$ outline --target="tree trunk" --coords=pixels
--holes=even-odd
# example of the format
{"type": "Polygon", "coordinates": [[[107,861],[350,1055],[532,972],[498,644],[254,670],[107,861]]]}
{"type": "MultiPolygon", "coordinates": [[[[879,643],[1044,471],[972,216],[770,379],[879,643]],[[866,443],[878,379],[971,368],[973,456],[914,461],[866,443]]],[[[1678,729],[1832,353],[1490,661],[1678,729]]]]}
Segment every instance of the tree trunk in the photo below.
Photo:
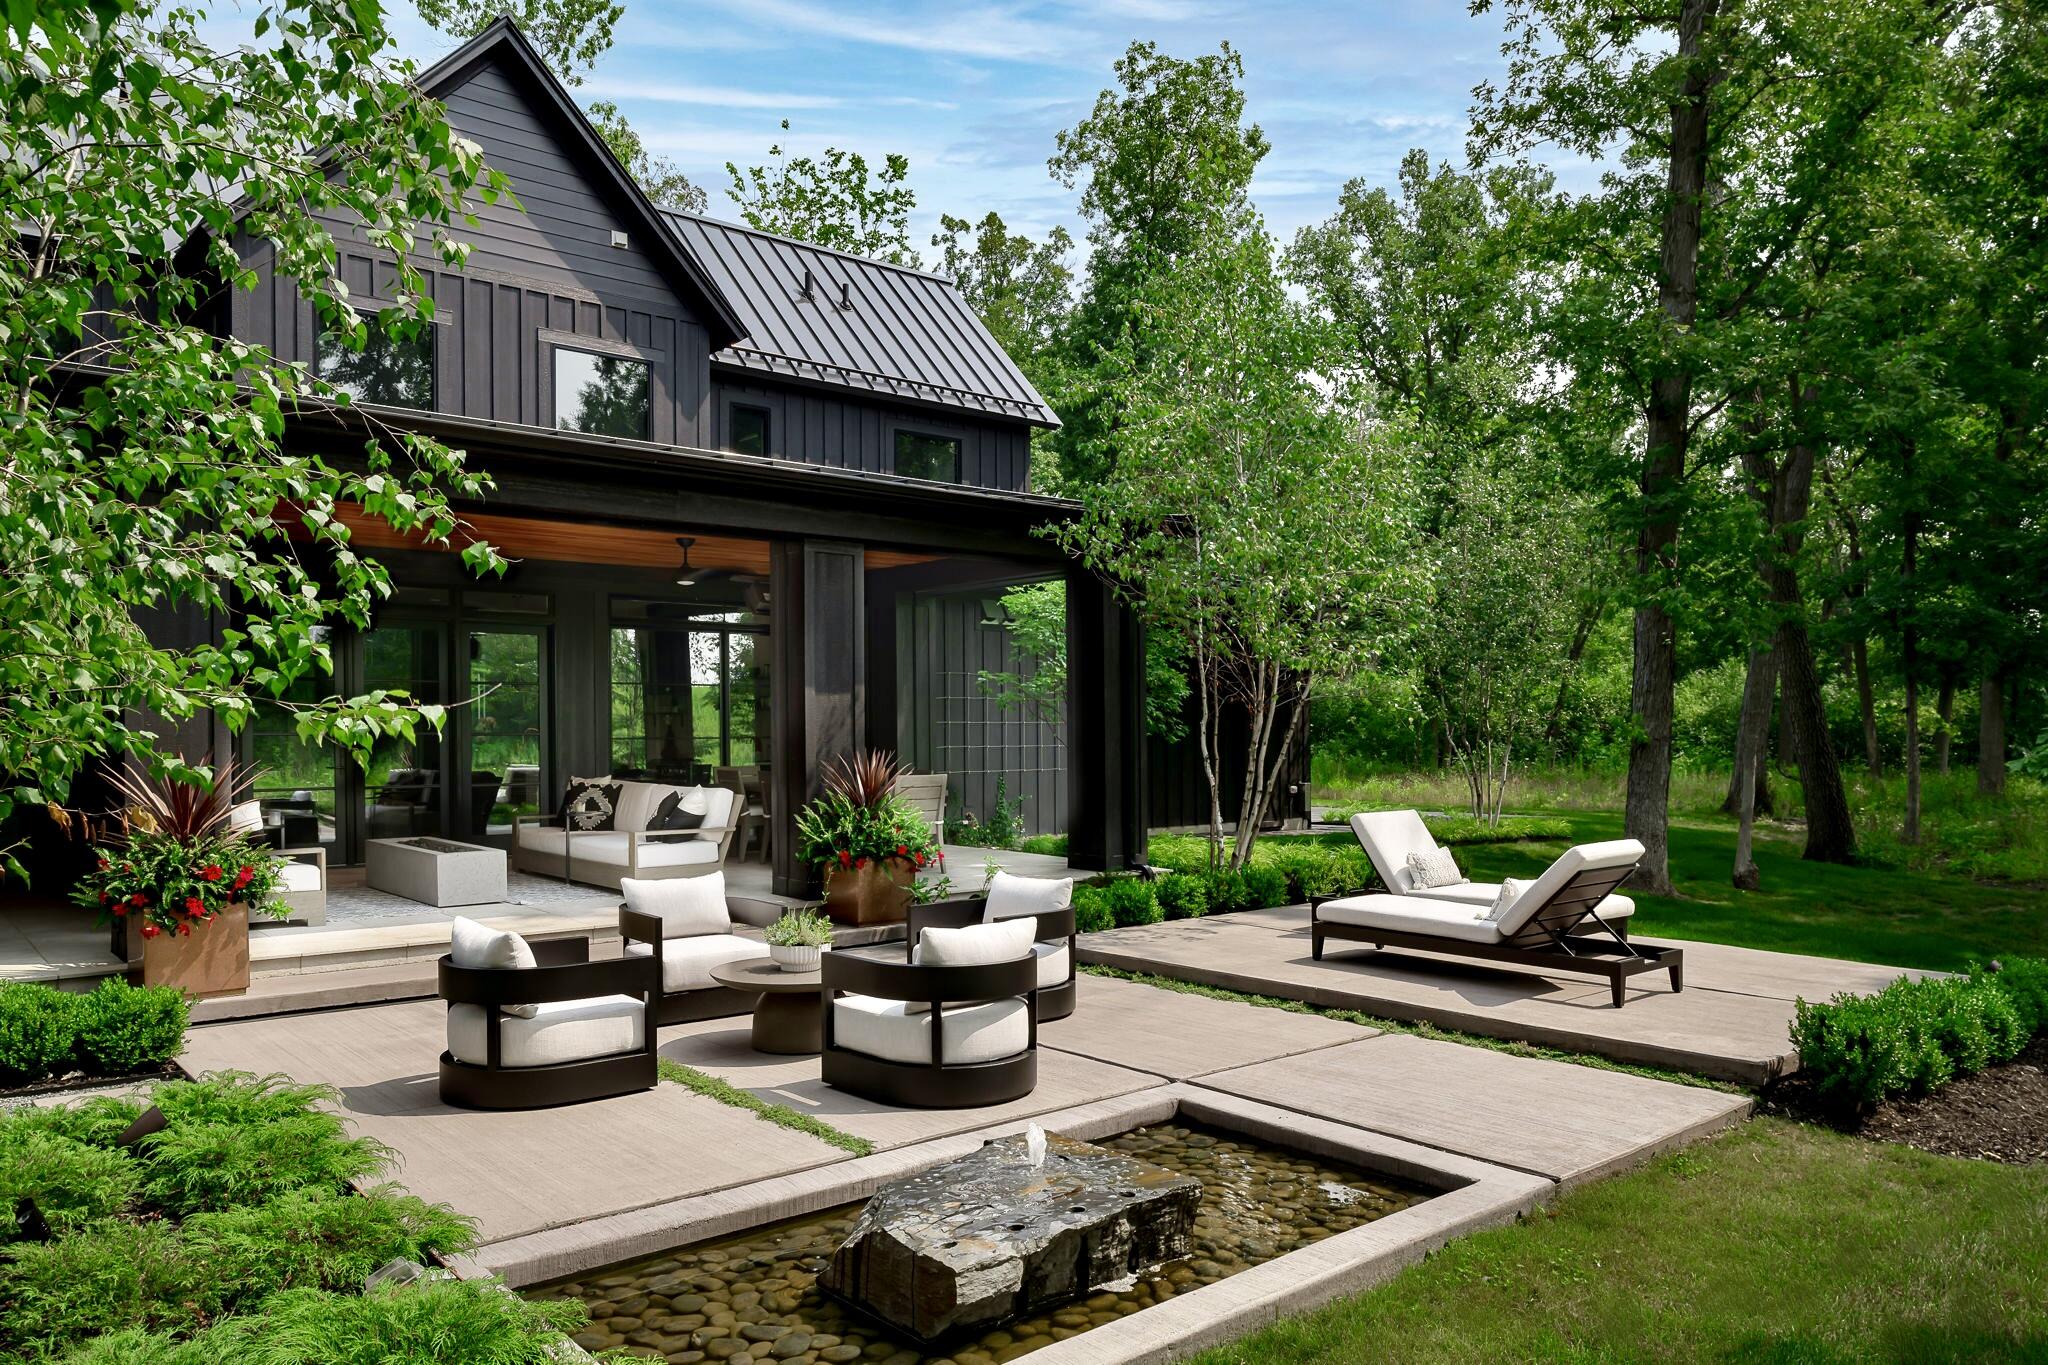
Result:
{"type": "Polygon", "coordinates": [[[1908,439],[1901,448],[1902,480],[1908,509],[1905,514],[1901,582],[1902,615],[1901,658],[1905,681],[1906,796],[1902,838],[1908,845],[1920,842],[1921,763],[1919,725],[1919,673],[1916,591],[1917,556],[1920,519],[1913,485],[1914,443],[1908,439]]]}
{"type": "Polygon", "coordinates": [[[1953,673],[1944,669],[1940,679],[1937,697],[1937,714],[1940,726],[1936,741],[1936,764],[1938,773],[1945,776],[1950,772],[1952,741],[1951,723],[1955,696],[1956,680],[1953,673]]]}
{"type": "MultiPolygon", "coordinates": [[[[1677,567],[1679,526],[1678,492],[1685,472],[1693,379],[1690,363],[1681,358],[1663,360],[1650,378],[1641,487],[1644,516],[1638,540],[1636,572],[1652,589],[1635,613],[1631,706],[1637,732],[1631,744],[1625,813],[1625,831],[1645,847],[1636,884],[1651,894],[1672,894],[1668,854],[1668,806],[1676,662],[1674,622],[1659,596],[1677,567]]],[[[1697,314],[1699,248],[1709,152],[1709,111],[1717,73],[1701,58],[1707,29],[1719,0],[1681,0],[1676,56],[1685,66],[1684,80],[1670,106],[1671,138],[1659,266],[1659,306],[1667,322],[1678,332],[1691,331],[1697,314]]]]}
{"type": "MultiPolygon", "coordinates": [[[[1745,743],[1752,725],[1746,708],[1736,750],[1734,782],[1737,793],[1738,835],[1732,881],[1737,890],[1758,890],[1761,884],[1760,871],[1753,858],[1753,832],[1763,765],[1761,720],[1756,723],[1754,740],[1745,743]]],[[[1758,673],[1760,657],[1766,669],[1770,667],[1771,652],[1752,650],[1749,672],[1753,681],[1758,673]]],[[[1770,683],[1764,682],[1765,706],[1768,702],[1770,683]]]]}
{"type": "Polygon", "coordinates": [[[2004,678],[1991,671],[1980,682],[1980,713],[1977,788],[1982,795],[2003,795],[2006,778],[2006,736],[2004,694],[2004,678]]]}
{"type": "Polygon", "coordinates": [[[1878,729],[1874,711],[1874,696],[1869,667],[1867,641],[1858,636],[1851,645],[1851,660],[1857,685],[1867,768],[1874,778],[1882,775],[1881,749],[1878,729]]]}
{"type": "Polygon", "coordinates": [[[1777,674],[1776,657],[1768,647],[1750,649],[1734,755],[1735,765],[1723,811],[1740,816],[1743,810],[1743,773],[1750,773],[1750,810],[1751,814],[1772,812],[1765,757],[1777,674]]]}
{"type": "Polygon", "coordinates": [[[1562,712],[1567,702],[1571,682],[1581,661],[1591,633],[1604,613],[1605,600],[1601,599],[1587,606],[1580,614],[1567,654],[1565,667],[1544,730],[1544,743],[1555,759],[1556,746],[1561,738],[1562,712]]]}

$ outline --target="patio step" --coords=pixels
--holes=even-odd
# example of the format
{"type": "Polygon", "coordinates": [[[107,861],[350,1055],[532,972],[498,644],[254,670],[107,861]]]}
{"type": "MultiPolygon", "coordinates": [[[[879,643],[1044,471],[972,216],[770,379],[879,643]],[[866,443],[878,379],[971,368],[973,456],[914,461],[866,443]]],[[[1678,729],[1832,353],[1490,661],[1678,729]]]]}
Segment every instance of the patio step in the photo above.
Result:
{"type": "MultiPolygon", "coordinates": [[[[448,951],[454,913],[435,912],[415,918],[373,925],[264,927],[252,931],[250,945],[252,982],[260,978],[390,966],[411,962],[430,964],[448,951]]],[[[618,952],[617,911],[608,904],[600,911],[500,905],[468,908],[461,913],[492,928],[510,930],[532,940],[588,935],[598,956],[618,952]]]]}

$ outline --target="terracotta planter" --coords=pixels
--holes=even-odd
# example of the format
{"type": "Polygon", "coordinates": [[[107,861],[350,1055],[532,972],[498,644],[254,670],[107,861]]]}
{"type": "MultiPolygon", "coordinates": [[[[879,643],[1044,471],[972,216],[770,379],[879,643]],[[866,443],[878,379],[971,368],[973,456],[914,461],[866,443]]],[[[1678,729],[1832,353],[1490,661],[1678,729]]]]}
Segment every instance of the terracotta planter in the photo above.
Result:
{"type": "Polygon", "coordinates": [[[911,898],[909,889],[916,869],[905,863],[892,860],[887,863],[872,862],[858,869],[830,868],[826,877],[826,912],[834,922],[849,925],[865,925],[904,922],[911,898]]]}
{"type": "Polygon", "coordinates": [[[131,964],[140,958],[144,985],[174,985],[192,999],[247,991],[250,980],[249,922],[247,906],[237,903],[226,908],[209,923],[195,926],[190,935],[182,936],[166,930],[149,939],[142,936],[137,920],[127,920],[131,964]]]}

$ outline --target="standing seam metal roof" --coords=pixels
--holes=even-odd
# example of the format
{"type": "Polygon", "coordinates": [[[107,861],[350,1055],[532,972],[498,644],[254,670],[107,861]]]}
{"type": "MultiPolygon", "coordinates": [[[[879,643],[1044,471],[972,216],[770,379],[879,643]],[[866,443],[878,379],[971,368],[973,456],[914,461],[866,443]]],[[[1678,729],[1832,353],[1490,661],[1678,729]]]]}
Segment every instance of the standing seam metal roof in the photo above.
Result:
{"type": "Polygon", "coordinates": [[[946,277],[856,256],[720,220],[665,210],[663,216],[740,316],[747,335],[711,356],[714,361],[756,371],[1056,426],[1057,417],[946,277]],[[806,271],[814,283],[810,298],[802,293],[806,271]],[[840,306],[843,289],[850,304],[840,306]]]}

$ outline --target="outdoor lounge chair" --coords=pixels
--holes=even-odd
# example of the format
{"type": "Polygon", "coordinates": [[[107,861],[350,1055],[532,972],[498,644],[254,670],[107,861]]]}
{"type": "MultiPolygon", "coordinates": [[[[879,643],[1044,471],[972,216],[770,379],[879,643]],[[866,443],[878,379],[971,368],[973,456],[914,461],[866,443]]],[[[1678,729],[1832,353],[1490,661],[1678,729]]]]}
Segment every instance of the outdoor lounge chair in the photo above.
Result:
{"type": "Polygon", "coordinates": [[[1002,1103],[1029,1094],[1036,1084],[1038,958],[1031,951],[1034,926],[1021,921],[926,929],[917,962],[900,962],[849,950],[829,951],[820,959],[824,1009],[821,1073],[825,1083],[868,1099],[915,1108],[960,1108],[1002,1103]]]}
{"type": "Polygon", "coordinates": [[[522,937],[458,917],[451,932],[451,952],[439,960],[439,996],[447,1002],[446,1049],[439,1058],[439,1094],[445,1104],[492,1110],[536,1108],[591,1100],[653,1088],[657,1083],[655,1002],[659,989],[659,968],[645,956],[591,962],[588,939],[545,940],[529,945],[522,937]]]}
{"type": "Polygon", "coordinates": [[[913,960],[924,928],[947,928],[1032,916],[1037,923],[1032,952],[1038,964],[1038,1018],[1041,1023],[1065,1018],[1073,1012],[1077,1001],[1075,940],[1077,927],[1071,904],[1073,885],[1072,878],[1031,878],[998,871],[991,880],[985,896],[908,907],[905,946],[906,960],[913,960]]]}
{"type": "Polygon", "coordinates": [[[1310,902],[1313,957],[1320,962],[1328,939],[1364,942],[1376,948],[1398,947],[1603,977],[1610,982],[1615,1007],[1623,1005],[1626,979],[1637,974],[1668,969],[1673,992],[1682,991],[1682,950],[1674,947],[1644,947],[1632,943],[1609,924],[1599,910],[1611,892],[1633,872],[1645,849],[1638,841],[1625,839],[1575,846],[1521,892],[1496,921],[1489,910],[1419,894],[1403,895],[1376,894],[1318,898],[1310,902]]]}
{"type": "MultiPolygon", "coordinates": [[[[1412,852],[1436,853],[1442,851],[1416,810],[1409,809],[1357,813],[1350,818],[1351,827],[1389,893],[1458,903],[1488,909],[1498,898],[1501,884],[1465,881],[1419,889],[1414,883],[1407,859],[1412,852]]],[[[1598,907],[1600,917],[1616,935],[1626,938],[1635,906],[1628,896],[1609,895],[1598,907]]]]}
{"type": "MultiPolygon", "coordinates": [[[[643,958],[658,955],[662,967],[657,1022],[667,1024],[734,1016],[753,1010],[759,995],[721,985],[709,975],[714,967],[737,961],[770,956],[765,942],[735,933],[735,904],[728,899],[722,871],[700,877],[621,881],[625,899],[619,910],[619,927],[626,955],[643,958]]],[[[754,903],[742,901],[737,908],[750,911],[754,903]]]]}

